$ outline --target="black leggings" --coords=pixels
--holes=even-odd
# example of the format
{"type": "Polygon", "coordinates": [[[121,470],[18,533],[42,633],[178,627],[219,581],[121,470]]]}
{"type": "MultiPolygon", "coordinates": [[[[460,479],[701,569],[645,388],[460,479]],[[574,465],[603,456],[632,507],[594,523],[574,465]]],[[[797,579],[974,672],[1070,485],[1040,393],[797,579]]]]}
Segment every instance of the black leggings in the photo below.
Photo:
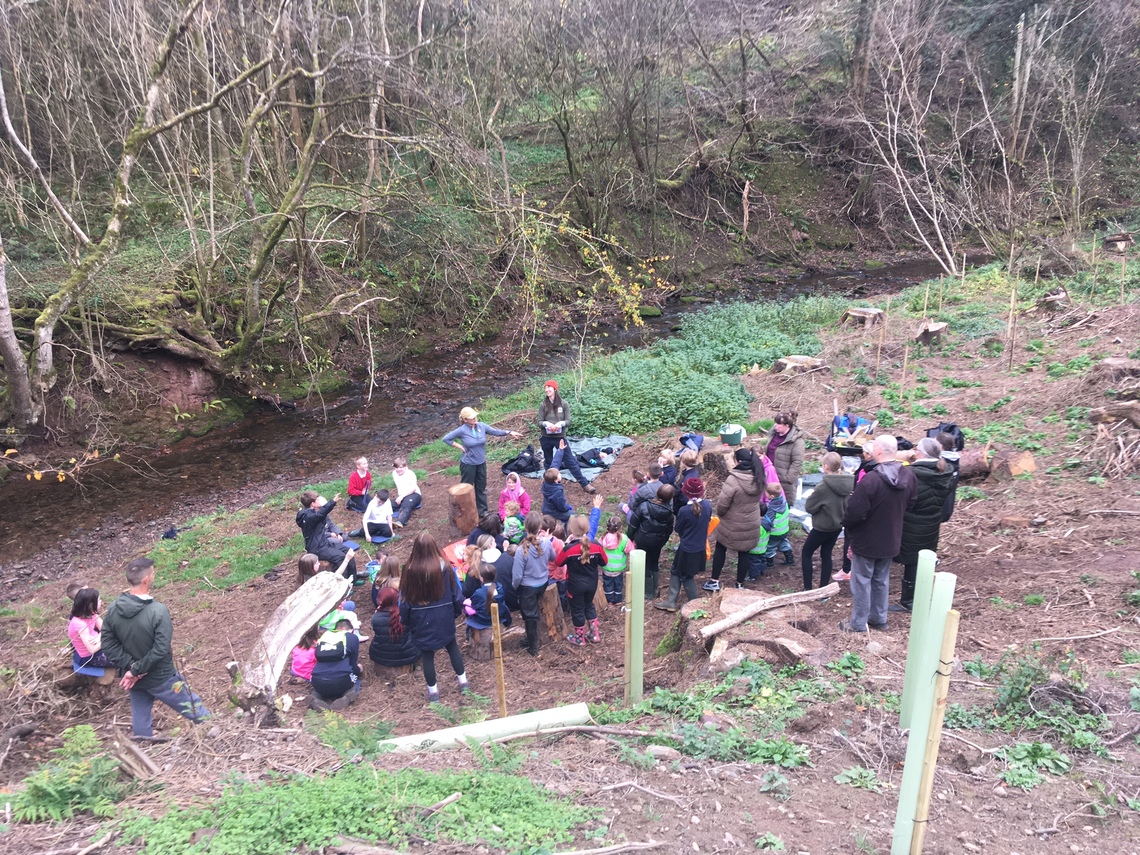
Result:
{"type": "Polygon", "coordinates": [[[578,627],[584,627],[588,621],[597,620],[597,613],[593,601],[597,588],[596,584],[595,587],[590,589],[568,588],[568,597],[573,626],[578,627]]]}
{"type": "MultiPolygon", "coordinates": [[[[428,686],[436,686],[437,678],[435,664],[435,650],[422,652],[422,664],[425,680],[428,686]]],[[[464,674],[465,669],[464,661],[456,639],[452,638],[444,648],[447,652],[456,675],[464,674]]]]}
{"type": "Polygon", "coordinates": [[[645,552],[645,572],[648,574],[653,573],[657,573],[659,569],[660,555],[664,544],[655,546],[643,546],[639,547],[645,552]]]}
{"type": "Polygon", "coordinates": [[[820,588],[825,587],[830,583],[832,574],[832,557],[833,549],[839,535],[839,531],[828,532],[813,528],[807,537],[802,548],[801,559],[804,590],[811,590],[814,575],[813,560],[813,554],[818,549],[820,553],[820,588]]]}
{"type": "MultiPolygon", "coordinates": [[[[718,542],[714,548],[712,570],[712,579],[719,580],[720,575],[727,558],[727,547],[718,542]]],[[[749,551],[738,551],[737,584],[743,584],[751,564],[751,559],[749,551]]]]}

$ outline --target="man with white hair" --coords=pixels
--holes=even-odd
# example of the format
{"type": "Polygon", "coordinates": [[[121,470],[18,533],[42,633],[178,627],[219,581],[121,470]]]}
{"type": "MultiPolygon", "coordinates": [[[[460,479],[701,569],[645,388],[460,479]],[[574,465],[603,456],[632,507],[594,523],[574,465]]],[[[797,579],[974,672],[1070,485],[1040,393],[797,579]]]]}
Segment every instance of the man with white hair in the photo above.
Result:
{"type": "Polygon", "coordinates": [[[916,502],[917,484],[914,474],[897,460],[897,440],[892,436],[883,434],[874,440],[874,466],[858,483],[848,500],[843,522],[852,555],[851,574],[852,612],[849,620],[840,622],[839,629],[846,632],[865,632],[868,628],[887,629],[890,565],[894,556],[898,555],[901,545],[904,513],[916,502]]]}

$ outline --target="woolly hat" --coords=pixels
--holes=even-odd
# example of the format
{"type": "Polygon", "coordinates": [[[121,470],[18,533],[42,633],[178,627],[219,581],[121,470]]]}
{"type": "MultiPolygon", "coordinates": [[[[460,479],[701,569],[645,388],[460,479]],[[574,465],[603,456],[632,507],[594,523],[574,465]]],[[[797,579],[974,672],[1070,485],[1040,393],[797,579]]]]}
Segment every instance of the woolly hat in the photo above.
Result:
{"type": "Polygon", "coordinates": [[[693,477],[684,480],[681,490],[683,495],[690,500],[703,498],[705,494],[705,487],[702,481],[699,477],[693,477]]]}
{"type": "Polygon", "coordinates": [[[545,381],[544,387],[553,387],[557,392],[559,387],[557,381],[553,379],[545,381]]]}

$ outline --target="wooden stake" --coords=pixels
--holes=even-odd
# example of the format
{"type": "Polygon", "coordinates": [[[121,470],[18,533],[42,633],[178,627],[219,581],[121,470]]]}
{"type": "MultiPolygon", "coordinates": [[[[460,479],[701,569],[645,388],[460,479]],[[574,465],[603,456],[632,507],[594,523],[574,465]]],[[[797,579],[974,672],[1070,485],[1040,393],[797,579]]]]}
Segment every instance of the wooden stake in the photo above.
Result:
{"type": "Polygon", "coordinates": [[[1097,233],[1094,229],[1093,237],[1092,256],[1093,277],[1090,295],[1090,303],[1095,295],[1097,285],[1098,273],[1097,246],[1097,233]]]}
{"type": "Polygon", "coordinates": [[[963,258],[961,276],[961,285],[964,290],[965,285],[966,273],[966,252],[963,253],[963,258]]]}
{"type": "Polygon", "coordinates": [[[1127,259],[1126,254],[1122,254],[1121,263],[1120,298],[1121,305],[1125,304],[1125,285],[1126,263],[1127,259]]]}
{"type": "Polygon", "coordinates": [[[875,371],[875,375],[874,379],[877,383],[880,367],[881,353],[885,337],[886,330],[889,320],[889,314],[891,297],[888,295],[882,323],[876,356],[875,371]]]}
{"type": "Polygon", "coordinates": [[[944,278],[943,274],[940,274],[939,281],[939,287],[938,310],[941,315],[943,307],[943,282],[944,278]]]}
{"type": "Polygon", "coordinates": [[[496,586],[488,583],[487,588],[490,601],[494,659],[496,676],[499,713],[500,718],[507,718],[507,707],[505,689],[505,679],[502,655],[502,642],[499,606],[496,600],[496,586]]]}
{"type": "Polygon", "coordinates": [[[910,855],[921,855],[923,840],[927,825],[934,777],[940,745],[940,741],[960,616],[959,611],[951,609],[947,614],[938,666],[935,673],[935,695],[932,709],[916,809],[913,836],[911,842],[910,855]]]}
{"type": "Polygon", "coordinates": [[[930,292],[930,283],[927,279],[924,300],[923,314],[922,316],[924,321],[927,317],[929,300],[930,292]]]}
{"type": "Polygon", "coordinates": [[[1012,368],[1013,332],[1013,328],[1015,312],[1017,285],[1016,278],[1011,282],[1011,289],[1008,313],[1007,326],[1007,345],[1010,351],[1010,357],[1009,364],[1012,368]]]}
{"type": "Polygon", "coordinates": [[[904,360],[902,368],[902,373],[900,381],[900,400],[904,398],[906,389],[907,374],[909,358],[909,345],[906,345],[904,351],[904,360]]]}

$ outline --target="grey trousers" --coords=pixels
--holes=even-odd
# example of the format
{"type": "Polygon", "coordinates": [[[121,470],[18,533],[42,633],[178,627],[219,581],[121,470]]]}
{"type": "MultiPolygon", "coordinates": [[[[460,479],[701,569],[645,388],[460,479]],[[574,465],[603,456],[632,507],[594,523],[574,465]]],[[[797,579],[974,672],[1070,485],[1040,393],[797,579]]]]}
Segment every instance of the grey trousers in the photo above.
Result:
{"type": "Polygon", "coordinates": [[[891,558],[872,558],[853,553],[851,568],[850,586],[852,598],[852,610],[849,624],[851,631],[866,631],[868,623],[878,626],[887,624],[890,569],[891,558]]]}

